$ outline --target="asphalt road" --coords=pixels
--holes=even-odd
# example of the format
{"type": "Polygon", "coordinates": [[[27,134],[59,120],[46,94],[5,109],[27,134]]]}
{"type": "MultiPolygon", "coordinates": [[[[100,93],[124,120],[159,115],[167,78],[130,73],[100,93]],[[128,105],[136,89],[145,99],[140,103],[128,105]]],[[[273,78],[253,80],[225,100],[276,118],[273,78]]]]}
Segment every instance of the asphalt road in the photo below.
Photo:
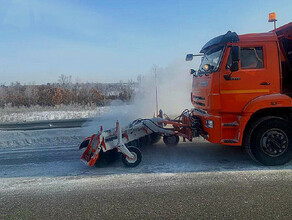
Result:
{"type": "Polygon", "coordinates": [[[132,169],[124,167],[120,160],[101,168],[91,168],[87,167],[79,161],[80,152],[73,146],[15,150],[11,151],[5,150],[0,151],[0,219],[122,219],[292,219],[292,188],[291,184],[292,176],[292,163],[279,167],[263,167],[251,161],[248,157],[240,148],[224,147],[203,142],[193,143],[182,143],[179,147],[169,148],[160,143],[156,146],[142,148],[143,160],[140,166],[132,169]]]}

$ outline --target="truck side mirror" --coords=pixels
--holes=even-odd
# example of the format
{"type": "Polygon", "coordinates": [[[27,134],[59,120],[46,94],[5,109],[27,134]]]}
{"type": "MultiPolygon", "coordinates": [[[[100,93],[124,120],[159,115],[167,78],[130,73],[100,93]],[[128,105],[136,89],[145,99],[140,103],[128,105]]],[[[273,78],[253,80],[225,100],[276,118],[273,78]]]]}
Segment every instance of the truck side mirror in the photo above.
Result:
{"type": "Polygon", "coordinates": [[[237,60],[236,62],[232,62],[232,64],[230,68],[231,73],[232,72],[235,72],[239,70],[239,63],[237,60]]]}
{"type": "Polygon", "coordinates": [[[188,61],[192,61],[193,59],[193,54],[187,54],[186,57],[186,59],[184,60],[188,61]]]}
{"type": "Polygon", "coordinates": [[[192,75],[196,73],[196,70],[192,69],[191,70],[190,68],[189,73],[192,75]]]}
{"type": "Polygon", "coordinates": [[[232,46],[231,49],[230,54],[231,52],[231,64],[230,69],[231,73],[227,75],[224,75],[225,80],[231,80],[231,76],[233,72],[235,72],[239,70],[240,51],[240,47],[238,46],[232,46]]]}
{"type": "Polygon", "coordinates": [[[231,52],[232,64],[230,68],[230,71],[233,72],[238,71],[239,69],[240,52],[240,47],[238,46],[234,46],[231,48],[231,52]]]}

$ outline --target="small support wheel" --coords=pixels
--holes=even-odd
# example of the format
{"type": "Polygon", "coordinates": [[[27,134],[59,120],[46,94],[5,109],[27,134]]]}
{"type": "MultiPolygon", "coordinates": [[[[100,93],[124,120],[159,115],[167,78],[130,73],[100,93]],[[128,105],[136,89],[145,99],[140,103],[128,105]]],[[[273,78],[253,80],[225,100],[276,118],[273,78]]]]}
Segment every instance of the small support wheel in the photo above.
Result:
{"type": "Polygon", "coordinates": [[[123,162],[125,166],[131,167],[135,167],[139,165],[142,159],[142,155],[140,150],[136,147],[129,147],[128,149],[134,156],[134,158],[133,159],[129,158],[125,155],[123,153],[122,158],[122,162],[123,162]]]}
{"type": "Polygon", "coordinates": [[[179,142],[179,136],[175,135],[172,135],[168,136],[163,136],[163,142],[168,146],[176,146],[179,142]]]}

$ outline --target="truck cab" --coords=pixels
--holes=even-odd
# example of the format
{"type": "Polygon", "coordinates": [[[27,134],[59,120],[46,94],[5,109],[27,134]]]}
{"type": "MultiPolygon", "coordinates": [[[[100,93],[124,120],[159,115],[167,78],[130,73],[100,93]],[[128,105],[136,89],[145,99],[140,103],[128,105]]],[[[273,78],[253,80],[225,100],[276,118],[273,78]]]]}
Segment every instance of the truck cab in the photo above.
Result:
{"type": "MultiPolygon", "coordinates": [[[[214,38],[205,44],[199,53],[203,54],[200,68],[196,71],[192,70],[193,78],[191,100],[194,107],[192,116],[201,118],[203,135],[208,141],[225,145],[244,146],[253,159],[265,165],[276,165],[283,164],[292,159],[292,137],[291,133],[292,99],[292,22],[277,29],[266,33],[262,33],[238,35],[230,31],[223,35],[214,38]]],[[[187,60],[191,60],[193,55],[188,53],[187,60]]]]}

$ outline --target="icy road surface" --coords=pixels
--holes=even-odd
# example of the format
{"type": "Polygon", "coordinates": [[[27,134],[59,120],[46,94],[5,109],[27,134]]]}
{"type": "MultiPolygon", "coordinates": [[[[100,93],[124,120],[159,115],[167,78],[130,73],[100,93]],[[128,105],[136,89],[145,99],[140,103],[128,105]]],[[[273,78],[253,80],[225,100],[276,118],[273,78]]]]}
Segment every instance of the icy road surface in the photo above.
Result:
{"type": "Polygon", "coordinates": [[[153,146],[145,147],[141,148],[143,156],[141,164],[135,168],[129,168],[124,166],[120,159],[107,166],[99,168],[95,167],[88,167],[80,161],[80,156],[83,151],[79,151],[77,145],[40,147],[5,149],[0,150],[0,178],[23,177],[45,177],[68,176],[90,176],[137,173],[167,173],[190,172],[223,171],[263,170],[276,169],[292,169],[292,163],[283,166],[275,167],[264,167],[252,161],[241,147],[229,147],[211,144],[202,140],[192,143],[189,142],[185,143],[181,142],[177,147],[167,147],[161,142],[153,146]]]}
{"type": "MultiPolygon", "coordinates": [[[[44,145],[38,145],[33,141],[25,145],[22,141],[11,144],[12,148],[1,148],[0,153],[0,219],[165,219],[291,219],[292,207],[292,180],[291,163],[280,167],[263,167],[250,160],[243,150],[237,147],[225,147],[208,143],[201,140],[194,143],[181,143],[176,147],[167,147],[162,142],[154,146],[142,148],[143,162],[136,168],[125,168],[120,160],[106,167],[101,168],[85,166],[79,159],[81,154],[76,144],[78,136],[72,139],[71,145],[64,145],[61,139],[50,140],[52,144],[58,144],[58,146],[48,146],[50,138],[43,134],[38,137],[44,140],[44,145]]],[[[59,134],[65,138],[69,138],[66,132],[60,130],[59,134]]]]}

